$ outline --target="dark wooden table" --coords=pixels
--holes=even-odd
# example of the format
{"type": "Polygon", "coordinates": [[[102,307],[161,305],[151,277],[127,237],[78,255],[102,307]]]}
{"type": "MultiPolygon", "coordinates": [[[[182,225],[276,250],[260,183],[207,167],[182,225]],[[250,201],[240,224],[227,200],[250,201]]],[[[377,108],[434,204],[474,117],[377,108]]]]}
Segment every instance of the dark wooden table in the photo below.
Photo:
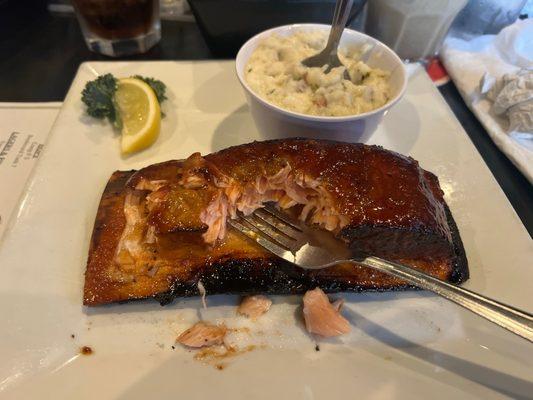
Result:
{"type": "MultiPolygon", "coordinates": [[[[43,11],[20,16],[16,13],[9,15],[4,14],[0,19],[0,102],[21,102],[62,101],[81,62],[92,60],[110,60],[109,58],[92,53],[86,47],[76,20],[73,15],[56,15],[43,11]]],[[[533,187],[527,180],[494,144],[478,121],[464,103],[453,83],[448,83],[439,89],[500,185],[528,231],[533,237],[533,187]]],[[[163,21],[162,25],[163,37],[161,42],[147,54],[126,58],[132,60],[180,60],[207,59],[214,58],[196,25],[192,23],[169,21],[163,21]]]]}

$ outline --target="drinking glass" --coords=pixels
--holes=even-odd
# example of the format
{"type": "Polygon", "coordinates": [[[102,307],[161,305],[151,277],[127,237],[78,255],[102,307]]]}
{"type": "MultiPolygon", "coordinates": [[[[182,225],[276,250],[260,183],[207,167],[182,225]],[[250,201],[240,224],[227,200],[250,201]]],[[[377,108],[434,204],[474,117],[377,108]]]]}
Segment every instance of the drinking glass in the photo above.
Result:
{"type": "Polygon", "coordinates": [[[72,0],[87,46],[93,51],[109,56],[116,57],[146,52],[158,42],[161,36],[159,10],[159,0],[72,0]]]}
{"type": "Polygon", "coordinates": [[[373,0],[368,2],[368,14],[366,24],[366,32],[389,46],[403,59],[415,61],[430,57],[437,53],[455,17],[466,4],[468,0],[373,0]]]}

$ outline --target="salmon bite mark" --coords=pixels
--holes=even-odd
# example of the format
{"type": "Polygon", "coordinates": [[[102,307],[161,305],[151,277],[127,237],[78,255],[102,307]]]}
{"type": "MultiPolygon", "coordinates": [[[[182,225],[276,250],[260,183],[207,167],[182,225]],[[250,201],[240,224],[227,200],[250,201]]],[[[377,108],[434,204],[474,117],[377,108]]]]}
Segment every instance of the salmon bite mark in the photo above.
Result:
{"type": "Polygon", "coordinates": [[[213,243],[224,238],[226,234],[226,220],[228,215],[234,219],[237,210],[248,216],[268,202],[275,202],[282,208],[287,209],[299,204],[304,205],[299,217],[303,222],[309,218],[311,223],[314,223],[330,231],[338,231],[348,224],[348,218],[339,214],[333,205],[331,197],[327,191],[322,188],[319,180],[307,177],[302,173],[293,173],[289,162],[273,175],[269,176],[264,174],[257,177],[254,182],[243,185],[230,178],[225,179],[223,188],[219,189],[219,193],[200,215],[201,221],[209,227],[203,236],[206,243],[213,243]]]}

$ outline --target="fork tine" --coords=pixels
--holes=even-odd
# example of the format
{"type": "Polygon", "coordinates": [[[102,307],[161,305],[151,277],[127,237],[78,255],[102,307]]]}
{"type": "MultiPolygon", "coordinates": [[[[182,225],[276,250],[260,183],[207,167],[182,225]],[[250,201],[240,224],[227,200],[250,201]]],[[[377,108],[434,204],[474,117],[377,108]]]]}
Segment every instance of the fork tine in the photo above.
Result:
{"type": "Polygon", "coordinates": [[[300,233],[284,222],[275,217],[269,213],[261,209],[256,209],[252,215],[261,221],[262,225],[266,224],[273,229],[278,232],[282,235],[288,237],[288,238],[296,241],[295,234],[300,233]]]}
{"type": "Polygon", "coordinates": [[[299,225],[299,224],[293,221],[277,209],[272,205],[270,204],[266,204],[263,208],[262,210],[266,212],[279,220],[280,220],[291,227],[295,230],[299,232],[303,232],[302,228],[299,225]]]}
{"type": "Polygon", "coordinates": [[[257,232],[257,229],[250,229],[246,227],[237,220],[229,219],[228,223],[234,228],[269,251],[280,257],[292,262],[294,262],[294,257],[291,252],[280,246],[274,242],[266,239],[262,234],[257,232]]]}
{"type": "Polygon", "coordinates": [[[240,215],[241,220],[244,222],[254,230],[259,232],[266,236],[269,240],[273,240],[279,245],[291,251],[295,251],[295,239],[287,235],[282,232],[281,233],[275,228],[273,228],[270,224],[266,224],[262,219],[253,214],[248,216],[240,215]]]}
{"type": "Polygon", "coordinates": [[[290,247],[285,245],[284,243],[279,241],[276,237],[270,235],[269,233],[257,226],[257,225],[250,217],[240,214],[237,221],[246,228],[254,232],[254,234],[262,236],[263,238],[272,242],[279,247],[283,248],[285,250],[290,250],[290,247]]]}

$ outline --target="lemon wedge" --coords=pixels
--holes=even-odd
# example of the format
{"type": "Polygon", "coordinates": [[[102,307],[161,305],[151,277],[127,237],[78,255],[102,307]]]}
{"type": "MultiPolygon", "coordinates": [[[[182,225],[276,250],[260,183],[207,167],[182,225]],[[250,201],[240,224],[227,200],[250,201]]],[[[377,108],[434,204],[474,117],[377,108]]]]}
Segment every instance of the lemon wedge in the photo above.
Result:
{"type": "Polygon", "coordinates": [[[152,145],[159,136],[161,119],[161,113],[159,103],[155,94],[151,87],[142,80],[134,78],[125,78],[118,81],[118,86],[115,96],[115,101],[122,121],[121,142],[121,150],[123,154],[127,154],[140,151],[152,145]]]}

